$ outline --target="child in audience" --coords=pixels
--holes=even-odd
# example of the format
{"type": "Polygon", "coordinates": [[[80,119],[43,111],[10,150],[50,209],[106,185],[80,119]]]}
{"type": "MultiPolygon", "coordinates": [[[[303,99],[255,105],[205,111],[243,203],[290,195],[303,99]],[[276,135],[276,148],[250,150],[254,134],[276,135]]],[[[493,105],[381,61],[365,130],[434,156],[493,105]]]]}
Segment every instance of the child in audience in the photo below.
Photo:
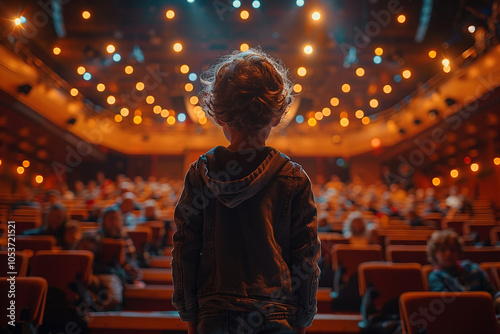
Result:
{"type": "Polygon", "coordinates": [[[283,65],[257,48],[242,52],[236,52],[219,59],[202,78],[204,86],[200,100],[205,112],[219,125],[230,143],[228,147],[218,146],[201,156],[188,170],[181,196],[177,204],[174,217],[177,228],[173,240],[174,244],[172,264],[174,287],[173,302],[183,321],[188,321],[188,333],[279,333],[305,332],[305,327],[310,326],[317,309],[316,299],[319,271],[318,265],[320,246],[317,236],[317,213],[310,181],[303,168],[275,149],[264,145],[273,126],[277,126],[291,103],[292,84],[283,65]]]}
{"type": "Polygon", "coordinates": [[[65,226],[67,222],[67,212],[66,207],[59,202],[57,202],[49,207],[48,211],[45,218],[45,222],[43,226],[39,228],[35,229],[28,230],[23,233],[25,235],[53,235],[56,239],[56,246],[63,247],[63,240],[64,236],[65,226]]]}
{"type": "Polygon", "coordinates": [[[82,230],[80,226],[80,222],[75,220],[70,220],[65,226],[62,245],[63,249],[70,250],[76,249],[82,237],[82,230]]]}
{"type": "Polygon", "coordinates": [[[374,244],[378,243],[378,234],[376,229],[373,223],[367,224],[363,218],[363,214],[359,211],[354,211],[349,214],[345,220],[343,224],[343,233],[344,237],[349,239],[349,244],[361,245],[374,244]]]}
{"type": "Polygon", "coordinates": [[[485,291],[491,294],[496,301],[497,309],[500,301],[500,293],[495,290],[490,282],[486,273],[482,271],[479,265],[468,260],[459,261],[463,253],[463,249],[462,242],[457,233],[451,230],[435,231],[428,242],[427,247],[428,258],[431,263],[435,265],[434,270],[429,274],[428,281],[430,291],[443,291],[447,292],[470,291],[485,291]]]}

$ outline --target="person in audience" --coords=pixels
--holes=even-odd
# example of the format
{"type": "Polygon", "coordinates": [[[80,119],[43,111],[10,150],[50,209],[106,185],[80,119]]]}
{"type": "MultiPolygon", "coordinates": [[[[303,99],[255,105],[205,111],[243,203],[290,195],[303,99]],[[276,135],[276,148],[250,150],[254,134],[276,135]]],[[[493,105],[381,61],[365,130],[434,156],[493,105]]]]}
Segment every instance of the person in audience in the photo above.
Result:
{"type": "Polygon", "coordinates": [[[131,227],[136,226],[137,222],[137,218],[133,212],[133,210],[141,209],[135,201],[135,195],[131,192],[125,192],[122,197],[117,203],[123,218],[124,225],[131,227]]]}
{"type": "Polygon", "coordinates": [[[67,221],[67,211],[65,206],[60,203],[55,203],[49,207],[47,214],[45,218],[45,222],[43,226],[37,229],[26,230],[23,234],[28,235],[53,235],[56,239],[56,246],[63,246],[63,241],[65,228],[67,221]]]}
{"type": "Polygon", "coordinates": [[[408,211],[406,219],[408,224],[413,227],[420,226],[426,226],[422,217],[417,214],[415,210],[412,210],[408,211]]]}
{"type": "Polygon", "coordinates": [[[144,202],[143,205],[144,212],[142,216],[137,220],[140,222],[155,221],[159,220],[158,215],[158,211],[157,204],[155,200],[150,199],[144,202]]]}
{"type": "Polygon", "coordinates": [[[78,198],[85,199],[85,198],[87,195],[87,189],[86,189],[84,184],[83,181],[79,180],[77,180],[74,185],[75,193],[75,197],[78,198]]]}
{"type": "Polygon", "coordinates": [[[80,222],[75,220],[69,220],[65,226],[63,236],[62,248],[66,250],[72,250],[77,249],[79,243],[80,243],[82,236],[82,230],[80,226],[80,222]]]}
{"type": "Polygon", "coordinates": [[[468,260],[460,260],[463,255],[463,245],[461,239],[455,231],[448,230],[434,232],[428,242],[427,247],[428,260],[435,266],[434,270],[429,274],[428,279],[429,287],[430,291],[443,291],[448,292],[471,291],[485,291],[491,294],[497,306],[497,312],[500,304],[500,293],[494,289],[486,273],[482,271],[479,265],[468,260]]]}
{"type": "Polygon", "coordinates": [[[24,206],[35,207],[40,208],[40,204],[35,201],[34,202],[35,193],[33,189],[33,188],[28,185],[24,184],[21,184],[20,189],[20,200],[12,204],[10,208],[12,212],[16,210],[20,207],[24,206]]]}
{"type": "Polygon", "coordinates": [[[75,194],[70,190],[68,185],[66,184],[68,183],[63,183],[61,186],[61,194],[62,192],[61,198],[64,200],[74,200],[75,196],[75,194]]]}
{"type": "Polygon", "coordinates": [[[101,195],[101,191],[99,187],[98,188],[97,183],[95,180],[91,180],[88,182],[87,189],[87,193],[84,199],[87,201],[93,200],[95,201],[99,199],[101,195]]]}
{"type": "Polygon", "coordinates": [[[363,245],[374,244],[378,243],[378,233],[373,223],[367,224],[364,219],[362,212],[358,211],[354,211],[349,214],[343,224],[343,234],[345,238],[349,239],[349,244],[359,245],[363,245]]]}
{"type": "Polygon", "coordinates": [[[385,215],[389,217],[402,218],[401,214],[400,214],[398,209],[394,205],[390,197],[390,193],[386,192],[383,196],[384,198],[383,205],[379,208],[378,213],[377,215],[380,216],[385,215]]]}
{"type": "Polygon", "coordinates": [[[177,228],[173,238],[172,267],[174,289],[172,301],[183,321],[188,321],[188,333],[258,332],[263,333],[305,333],[305,327],[310,326],[316,312],[316,294],[318,283],[320,246],[317,234],[317,214],[311,183],[304,170],[274,148],[264,145],[272,128],[278,125],[292,100],[292,83],[282,65],[259,49],[251,49],[244,52],[236,52],[221,58],[203,76],[204,88],[200,96],[201,105],[210,117],[221,126],[230,143],[228,147],[218,146],[203,155],[191,165],[185,179],[184,187],[176,208],[174,217],[177,228]],[[256,316],[261,319],[257,324],[249,322],[256,316]]]}

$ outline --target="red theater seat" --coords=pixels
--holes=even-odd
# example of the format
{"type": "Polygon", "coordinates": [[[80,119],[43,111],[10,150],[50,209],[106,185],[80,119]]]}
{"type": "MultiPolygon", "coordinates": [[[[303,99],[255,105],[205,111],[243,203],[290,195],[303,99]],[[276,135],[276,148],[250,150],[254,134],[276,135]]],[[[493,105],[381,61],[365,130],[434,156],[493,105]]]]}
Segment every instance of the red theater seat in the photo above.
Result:
{"type": "Polygon", "coordinates": [[[29,257],[27,252],[15,252],[14,263],[14,269],[12,270],[8,267],[9,259],[9,251],[0,251],[0,261],[1,265],[0,270],[0,277],[13,275],[7,273],[14,272],[18,273],[14,276],[20,277],[19,276],[27,276],[28,263],[29,257]]]}
{"type": "Polygon", "coordinates": [[[400,263],[418,263],[422,265],[428,264],[426,246],[422,245],[391,245],[386,248],[386,257],[387,261],[391,262],[400,263]]]}
{"type": "Polygon", "coordinates": [[[11,313],[8,309],[11,300],[15,300],[15,322],[17,327],[24,323],[31,323],[36,329],[42,322],[47,292],[47,282],[44,278],[38,277],[16,277],[15,282],[15,297],[9,298],[8,294],[11,289],[11,283],[5,276],[0,279],[0,292],[2,297],[0,299],[0,315],[3,327],[6,322],[11,320],[7,316],[11,313]]]}
{"type": "Polygon", "coordinates": [[[123,239],[103,238],[102,243],[101,253],[100,254],[101,258],[96,260],[102,264],[108,266],[114,264],[124,264],[126,260],[125,247],[125,242],[123,239]]]}
{"type": "Polygon", "coordinates": [[[16,251],[30,250],[36,252],[42,250],[52,250],[56,244],[56,240],[54,236],[50,235],[22,235],[16,237],[16,251]]]}
{"type": "Polygon", "coordinates": [[[146,248],[148,244],[151,244],[153,232],[152,231],[152,227],[148,226],[139,225],[134,227],[126,227],[125,229],[127,233],[132,240],[136,249],[138,255],[143,253],[146,248]]]}
{"type": "Polygon", "coordinates": [[[493,307],[492,297],[486,292],[408,292],[402,294],[400,300],[400,313],[402,321],[403,333],[410,334],[424,333],[429,334],[441,334],[445,333],[462,334],[478,333],[487,334],[498,334],[498,328],[493,307]]]}
{"type": "Polygon", "coordinates": [[[488,262],[500,262],[500,247],[464,247],[464,253],[463,258],[477,263],[488,262]]]}

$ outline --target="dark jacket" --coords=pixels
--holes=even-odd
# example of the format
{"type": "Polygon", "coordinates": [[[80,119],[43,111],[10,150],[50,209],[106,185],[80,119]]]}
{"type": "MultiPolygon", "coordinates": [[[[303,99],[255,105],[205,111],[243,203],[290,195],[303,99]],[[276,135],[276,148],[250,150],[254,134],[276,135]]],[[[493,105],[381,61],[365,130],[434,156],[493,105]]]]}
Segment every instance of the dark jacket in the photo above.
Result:
{"type": "Polygon", "coordinates": [[[173,238],[174,245],[172,262],[174,289],[172,300],[183,321],[195,320],[200,309],[213,307],[223,310],[258,311],[267,316],[283,316],[295,319],[295,326],[308,327],[317,311],[316,294],[318,284],[320,247],[317,231],[317,213],[309,178],[300,165],[290,161],[288,157],[269,147],[232,152],[220,145],[203,155],[188,168],[184,188],[176,207],[174,216],[177,230],[173,238]]]}

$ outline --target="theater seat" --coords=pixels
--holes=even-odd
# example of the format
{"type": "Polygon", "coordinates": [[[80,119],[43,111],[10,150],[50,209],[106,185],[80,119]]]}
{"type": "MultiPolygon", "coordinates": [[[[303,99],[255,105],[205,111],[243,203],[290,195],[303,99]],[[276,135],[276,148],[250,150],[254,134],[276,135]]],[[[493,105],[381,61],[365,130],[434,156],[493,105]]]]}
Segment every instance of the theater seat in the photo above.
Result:
{"type": "Polygon", "coordinates": [[[31,260],[31,267],[30,276],[39,276],[45,278],[49,286],[53,286],[62,289],[66,294],[68,301],[75,301],[77,296],[67,285],[79,281],[87,285],[89,284],[92,276],[92,269],[94,257],[92,252],[84,250],[77,250],[65,251],[53,250],[51,251],[38,251],[31,260]]]}
{"type": "Polygon", "coordinates": [[[125,252],[125,241],[122,239],[107,238],[103,238],[102,241],[100,258],[95,260],[98,261],[103,265],[108,266],[115,264],[124,264],[126,259],[125,252]]]}
{"type": "Polygon", "coordinates": [[[391,262],[400,263],[418,263],[422,265],[429,264],[427,257],[427,250],[426,246],[422,245],[391,245],[386,247],[386,257],[387,261],[391,262]]]}
{"type": "Polygon", "coordinates": [[[498,334],[498,325],[496,321],[492,298],[487,292],[408,292],[402,294],[400,298],[400,313],[402,321],[403,333],[410,334],[424,333],[429,334],[441,334],[445,333],[462,334],[478,333],[485,334],[498,334]]]}
{"type": "Polygon", "coordinates": [[[134,227],[125,227],[125,230],[133,242],[137,252],[137,254],[142,254],[144,251],[152,241],[152,227],[148,226],[139,225],[134,227]]]}
{"type": "Polygon", "coordinates": [[[398,263],[378,262],[369,262],[360,264],[358,268],[359,288],[360,295],[364,295],[368,287],[372,287],[379,295],[374,302],[374,306],[381,309],[386,304],[391,301],[397,300],[402,293],[412,291],[424,291],[428,289],[426,282],[423,277],[421,265],[416,263],[408,263],[402,264],[398,263]]]}
{"type": "Polygon", "coordinates": [[[0,316],[2,320],[2,326],[3,328],[5,323],[11,320],[8,316],[10,314],[10,310],[6,309],[10,306],[10,300],[15,300],[15,319],[16,327],[24,323],[31,323],[36,329],[42,322],[47,292],[47,282],[44,278],[38,277],[17,277],[15,280],[15,297],[9,298],[8,294],[10,290],[10,282],[7,277],[0,277],[0,293],[2,297],[0,299],[0,316]]]}
{"type": "Polygon", "coordinates": [[[492,246],[494,246],[498,244],[500,240],[500,226],[494,226],[490,231],[490,242],[492,246]]]}
{"type": "Polygon", "coordinates": [[[500,261],[500,247],[495,247],[492,246],[488,247],[464,247],[464,251],[463,258],[477,263],[488,262],[496,262],[500,261]]]}
{"type": "Polygon", "coordinates": [[[382,249],[380,245],[369,245],[363,246],[338,244],[333,246],[333,269],[337,272],[342,271],[343,275],[341,276],[336,274],[334,282],[334,291],[338,292],[341,284],[358,272],[358,267],[361,263],[373,261],[383,261],[382,249]]]}
{"type": "Polygon", "coordinates": [[[15,252],[15,261],[13,270],[9,269],[8,265],[9,261],[9,251],[0,251],[0,263],[2,264],[0,268],[0,277],[11,276],[10,272],[16,272],[15,276],[19,277],[27,275],[28,263],[29,257],[27,252],[15,252]]]}
{"type": "Polygon", "coordinates": [[[499,280],[500,274],[500,262],[484,262],[480,264],[481,269],[487,274],[490,281],[494,287],[498,290],[500,290],[500,278],[499,280]]]}
{"type": "Polygon", "coordinates": [[[16,251],[31,250],[35,252],[42,250],[50,250],[54,248],[56,244],[56,240],[54,236],[50,235],[22,235],[16,237],[16,241],[15,245],[16,247],[16,251]]]}
{"type": "Polygon", "coordinates": [[[464,235],[469,235],[472,233],[476,235],[480,242],[483,242],[489,244],[490,240],[490,233],[491,229],[496,227],[497,226],[495,222],[487,223],[479,222],[475,222],[477,223],[465,223],[463,227],[463,231],[464,235]]]}
{"type": "Polygon", "coordinates": [[[161,246],[165,235],[165,223],[161,221],[147,221],[142,225],[151,227],[152,235],[152,239],[151,243],[157,248],[155,249],[160,249],[161,246]]]}
{"type": "Polygon", "coordinates": [[[332,250],[334,245],[341,244],[349,244],[349,239],[345,238],[339,233],[323,232],[318,233],[318,237],[321,243],[321,255],[324,264],[331,264],[332,258],[332,250]]]}

